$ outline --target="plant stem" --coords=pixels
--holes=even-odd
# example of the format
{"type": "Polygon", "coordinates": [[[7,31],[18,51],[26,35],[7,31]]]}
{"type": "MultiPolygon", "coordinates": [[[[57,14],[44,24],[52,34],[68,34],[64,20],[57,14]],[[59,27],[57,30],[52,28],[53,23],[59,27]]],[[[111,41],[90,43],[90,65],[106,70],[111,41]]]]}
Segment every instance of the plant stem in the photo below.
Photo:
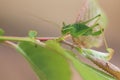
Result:
{"type": "Polygon", "coordinates": [[[0,40],[3,41],[9,40],[10,41],[28,41],[33,42],[33,39],[32,39],[28,37],[29,38],[25,37],[12,37],[4,36],[0,36],[0,40]]]}
{"type": "Polygon", "coordinates": [[[78,46],[73,44],[73,43],[63,40],[62,42],[61,40],[62,43],[74,48],[76,48],[78,46]]]}
{"type": "Polygon", "coordinates": [[[11,47],[15,48],[16,50],[17,46],[15,43],[14,43],[10,41],[5,41],[3,42],[11,47]]]}

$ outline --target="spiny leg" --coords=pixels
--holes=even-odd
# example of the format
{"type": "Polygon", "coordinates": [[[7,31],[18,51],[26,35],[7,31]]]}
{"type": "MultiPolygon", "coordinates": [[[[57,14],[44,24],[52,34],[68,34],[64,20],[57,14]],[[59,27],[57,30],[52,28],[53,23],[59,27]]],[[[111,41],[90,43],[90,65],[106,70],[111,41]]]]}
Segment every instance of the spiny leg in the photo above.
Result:
{"type": "Polygon", "coordinates": [[[80,23],[86,24],[96,19],[97,18],[98,18],[95,22],[96,24],[99,19],[100,19],[101,15],[102,14],[98,14],[98,15],[86,21],[80,23]]]}
{"type": "MultiPolygon", "coordinates": [[[[90,21],[93,21],[94,19],[95,21],[94,24],[92,26],[90,26],[90,28],[87,29],[83,34],[86,33],[88,31],[96,27],[99,25],[99,23],[97,23],[100,19],[101,15],[99,14],[98,15],[84,22],[82,22],[82,24],[86,24],[89,23],[90,21]],[[96,20],[95,20],[96,19],[96,20]]],[[[100,31],[96,31],[96,32],[101,32],[101,30],[103,31],[103,29],[100,28],[101,30],[100,31]]]]}
{"type": "MultiPolygon", "coordinates": [[[[95,24],[87,29],[83,32],[79,35],[81,36],[89,31],[94,28],[98,26],[100,24],[96,23],[98,24],[95,24]]],[[[91,33],[90,35],[92,35],[91,33]]]]}

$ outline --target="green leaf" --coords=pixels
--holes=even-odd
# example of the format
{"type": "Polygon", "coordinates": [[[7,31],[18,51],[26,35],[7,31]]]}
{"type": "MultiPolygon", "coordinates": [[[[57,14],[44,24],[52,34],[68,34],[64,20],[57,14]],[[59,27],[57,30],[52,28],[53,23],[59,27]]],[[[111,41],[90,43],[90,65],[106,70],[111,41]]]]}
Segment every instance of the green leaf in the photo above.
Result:
{"type": "Polygon", "coordinates": [[[0,36],[4,35],[4,30],[0,28],[0,36]]]}
{"type": "Polygon", "coordinates": [[[54,51],[59,53],[66,57],[66,58],[70,60],[70,61],[77,70],[81,76],[82,76],[83,80],[116,80],[116,79],[105,73],[101,71],[90,66],[85,64],[79,60],[77,59],[72,55],[70,54],[74,54],[74,53],[66,51],[61,47],[60,46],[57,42],[53,41],[49,41],[48,40],[47,45],[51,50],[55,50],[54,51]]]}
{"type": "Polygon", "coordinates": [[[50,48],[46,48],[39,45],[33,44],[35,43],[25,42],[20,42],[18,46],[18,49],[29,62],[34,70],[37,74],[40,80],[71,80],[71,74],[70,67],[66,59],[58,53],[49,49],[50,48]]]}
{"type": "MultiPolygon", "coordinates": [[[[89,20],[93,18],[98,15],[101,15],[100,18],[97,23],[103,28],[105,28],[107,23],[107,21],[106,16],[104,12],[100,7],[97,2],[97,0],[85,0],[84,3],[85,4],[81,7],[83,8],[81,9],[79,14],[80,14],[77,19],[77,22],[84,22],[89,20]]],[[[92,21],[91,20],[90,25],[94,25],[96,21],[95,22],[96,19],[92,21]]],[[[98,26],[98,28],[99,28],[99,27],[98,26]]]]}
{"type": "Polygon", "coordinates": [[[93,68],[93,67],[83,63],[75,59],[74,60],[73,64],[77,70],[83,78],[83,80],[116,80],[116,79],[109,75],[97,69],[93,68]]]}

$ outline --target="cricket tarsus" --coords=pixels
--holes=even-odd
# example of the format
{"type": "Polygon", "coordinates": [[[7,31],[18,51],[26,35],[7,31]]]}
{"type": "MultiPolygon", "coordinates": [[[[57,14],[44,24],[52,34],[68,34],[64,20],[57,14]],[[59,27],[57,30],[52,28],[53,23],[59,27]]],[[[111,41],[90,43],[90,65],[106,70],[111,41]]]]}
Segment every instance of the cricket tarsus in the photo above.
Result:
{"type": "Polygon", "coordinates": [[[109,52],[108,56],[108,60],[112,60],[111,59],[113,56],[115,52],[114,51],[112,48],[107,48],[108,54],[109,52]]]}

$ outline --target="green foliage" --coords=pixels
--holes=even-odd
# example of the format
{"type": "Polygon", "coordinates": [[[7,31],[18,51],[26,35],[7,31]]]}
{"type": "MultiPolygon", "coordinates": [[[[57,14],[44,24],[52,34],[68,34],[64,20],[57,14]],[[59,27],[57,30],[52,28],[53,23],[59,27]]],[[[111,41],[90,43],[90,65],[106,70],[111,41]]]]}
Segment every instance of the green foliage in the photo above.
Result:
{"type": "Polygon", "coordinates": [[[32,67],[34,69],[38,76],[40,80],[71,80],[71,74],[70,67],[68,61],[63,57],[65,56],[62,56],[56,52],[51,50],[48,48],[43,47],[39,45],[33,44],[35,43],[25,42],[20,42],[17,49],[22,53],[24,57],[28,60],[32,67]]]}

